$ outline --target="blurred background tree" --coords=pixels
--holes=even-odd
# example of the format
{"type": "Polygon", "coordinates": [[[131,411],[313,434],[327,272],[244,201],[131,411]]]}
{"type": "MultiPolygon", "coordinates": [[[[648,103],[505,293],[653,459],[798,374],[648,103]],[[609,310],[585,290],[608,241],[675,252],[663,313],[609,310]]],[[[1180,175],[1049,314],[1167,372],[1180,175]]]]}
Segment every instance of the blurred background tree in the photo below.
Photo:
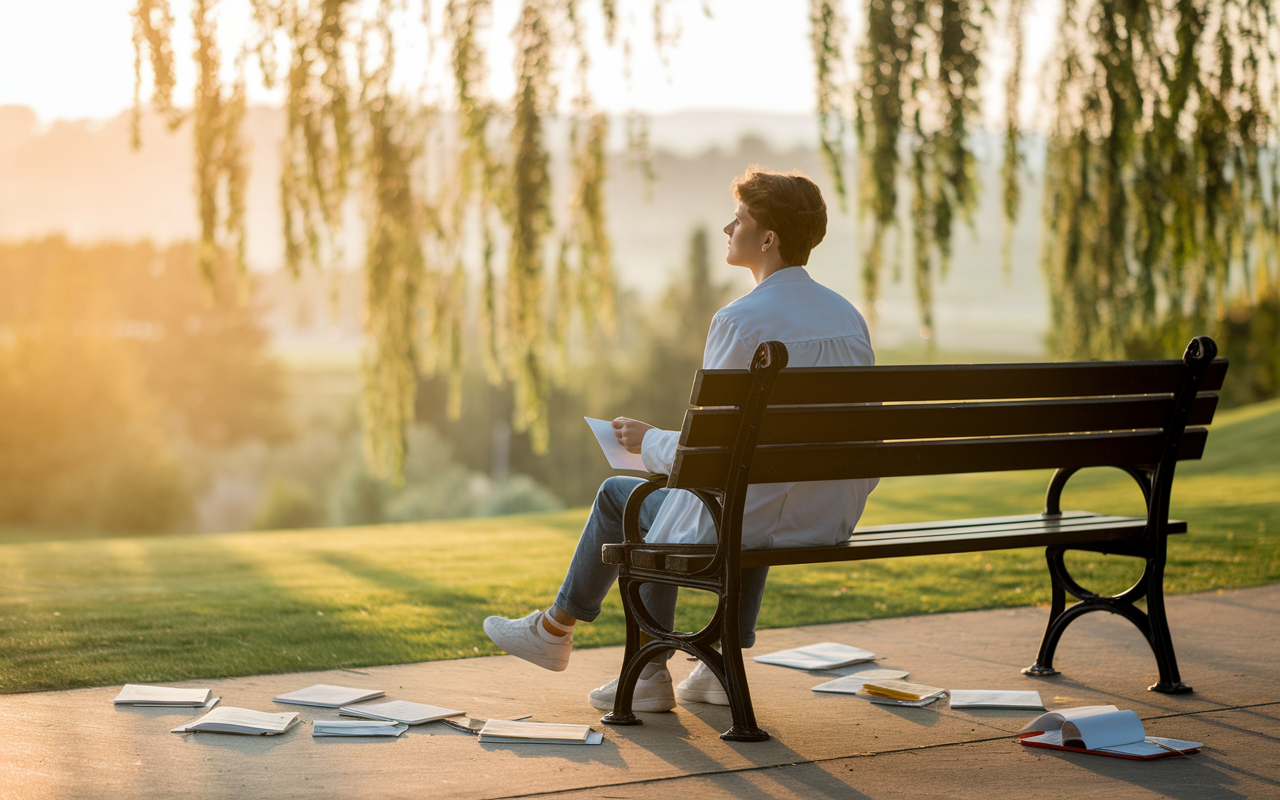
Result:
{"type": "Polygon", "coordinates": [[[189,245],[160,250],[149,245],[74,246],[59,237],[19,244],[0,244],[0,351],[0,378],[8,384],[0,394],[0,521],[130,531],[166,531],[190,524],[194,488],[177,452],[182,442],[221,447],[254,438],[277,439],[285,432],[278,409],[281,391],[278,367],[265,356],[266,336],[247,305],[209,303],[208,286],[198,277],[196,248],[189,245]]]}

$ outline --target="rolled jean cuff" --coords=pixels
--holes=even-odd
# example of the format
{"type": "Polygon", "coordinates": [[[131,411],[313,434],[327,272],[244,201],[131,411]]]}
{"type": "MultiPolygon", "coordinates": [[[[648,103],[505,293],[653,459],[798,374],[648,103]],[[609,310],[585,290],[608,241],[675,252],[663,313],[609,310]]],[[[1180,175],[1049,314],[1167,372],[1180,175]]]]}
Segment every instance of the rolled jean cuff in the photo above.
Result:
{"type": "Polygon", "coordinates": [[[555,606],[565,612],[579,621],[588,622],[592,622],[598,617],[601,612],[601,607],[596,607],[593,611],[588,609],[573,602],[568,596],[567,592],[562,588],[554,602],[555,606]]]}

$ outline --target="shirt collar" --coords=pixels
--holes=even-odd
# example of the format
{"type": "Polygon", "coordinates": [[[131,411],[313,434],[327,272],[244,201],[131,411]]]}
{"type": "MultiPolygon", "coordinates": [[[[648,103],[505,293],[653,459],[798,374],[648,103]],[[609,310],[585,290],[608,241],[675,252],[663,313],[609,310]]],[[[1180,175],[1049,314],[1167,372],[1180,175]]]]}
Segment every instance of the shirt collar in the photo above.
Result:
{"type": "Polygon", "coordinates": [[[794,266],[779,270],[760,282],[755,288],[758,289],[772,284],[805,280],[812,280],[803,266],[794,266]]]}

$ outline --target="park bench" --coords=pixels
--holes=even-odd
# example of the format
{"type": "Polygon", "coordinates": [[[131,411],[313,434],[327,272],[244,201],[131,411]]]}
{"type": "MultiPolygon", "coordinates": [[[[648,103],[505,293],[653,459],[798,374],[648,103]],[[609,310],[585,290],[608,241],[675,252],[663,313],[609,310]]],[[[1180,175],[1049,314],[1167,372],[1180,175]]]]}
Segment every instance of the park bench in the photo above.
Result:
{"type": "Polygon", "coordinates": [[[626,649],[613,711],[601,720],[614,725],[640,724],[630,705],[642,666],[672,649],[683,650],[705,663],[727,690],[734,723],[721,737],[733,741],[760,741],[770,738],[756,723],[743,664],[739,623],[741,568],[1045,546],[1052,596],[1048,623],[1035,664],[1022,671],[1033,676],[1053,675],[1054,650],[1067,625],[1089,611],[1109,611],[1136,624],[1154,651],[1160,679],[1150,690],[1173,693],[1192,691],[1180,679],[1164,607],[1162,585],[1168,535],[1186,532],[1186,522],[1169,519],[1170,490],[1177,460],[1200,458],[1208,432],[1201,425],[1211,422],[1227,365],[1211,338],[1196,337],[1181,360],[784,369],[788,351],[779,341],[760,345],[749,370],[699,370],[670,476],[653,476],[632,493],[624,510],[624,543],[603,546],[603,561],[620,566],[619,584],[626,615],[626,649]],[[1041,514],[856,528],[850,540],[833,546],[742,550],[741,539],[744,502],[748,484],[1041,469],[1054,468],[1041,514]],[[714,546],[645,543],[639,529],[640,504],[659,488],[686,489],[701,499],[714,519],[718,537],[714,546]],[[1087,467],[1117,467],[1132,476],[1141,488],[1147,511],[1144,517],[1060,510],[1060,496],[1071,475],[1087,467]],[[709,622],[700,631],[682,632],[659,625],[642,605],[639,588],[648,581],[710,591],[719,599],[709,622]],[[1114,596],[1097,595],[1078,584],[1063,563],[1068,549],[1143,558],[1145,570],[1134,586],[1114,596]],[[1066,593],[1078,601],[1068,608],[1066,593]]]}

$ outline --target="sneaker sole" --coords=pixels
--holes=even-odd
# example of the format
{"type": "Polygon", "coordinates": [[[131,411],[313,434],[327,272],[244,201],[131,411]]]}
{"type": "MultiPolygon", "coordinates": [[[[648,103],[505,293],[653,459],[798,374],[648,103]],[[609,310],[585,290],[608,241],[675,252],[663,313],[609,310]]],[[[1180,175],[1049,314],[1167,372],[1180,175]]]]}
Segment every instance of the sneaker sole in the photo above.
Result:
{"type": "MultiPolygon", "coordinates": [[[[649,713],[655,713],[670,712],[674,710],[677,704],[673,701],[666,702],[653,700],[643,701],[632,701],[632,710],[636,712],[649,713]]],[[[609,712],[614,711],[614,703],[611,701],[606,704],[602,701],[590,700],[592,707],[598,710],[609,712]]]]}
{"type": "Polygon", "coordinates": [[[677,689],[677,699],[683,703],[698,703],[711,704],[723,706],[729,706],[729,701],[727,695],[723,690],[693,690],[677,689]]]}

